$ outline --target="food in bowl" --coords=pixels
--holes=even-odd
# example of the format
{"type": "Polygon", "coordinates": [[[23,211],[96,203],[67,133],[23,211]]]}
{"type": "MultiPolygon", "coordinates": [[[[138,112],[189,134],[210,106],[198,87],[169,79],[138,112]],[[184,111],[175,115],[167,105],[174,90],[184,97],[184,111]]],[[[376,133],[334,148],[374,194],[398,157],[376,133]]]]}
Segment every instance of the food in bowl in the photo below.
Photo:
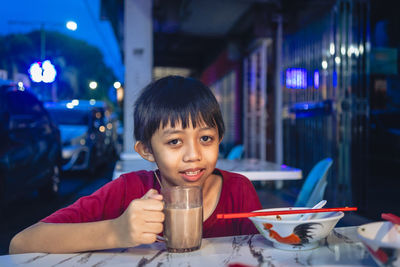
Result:
{"type": "Polygon", "coordinates": [[[375,261],[381,266],[400,266],[400,225],[389,222],[383,221],[385,222],[378,222],[370,223],[362,225],[357,228],[357,232],[362,242],[368,250],[375,261]]]}
{"type": "MultiPolygon", "coordinates": [[[[344,216],[344,212],[322,212],[320,213],[316,213],[314,218],[307,220],[300,221],[301,214],[289,214],[266,216],[249,217],[260,233],[267,239],[271,241],[274,247],[286,250],[302,250],[311,249],[317,247],[319,241],[327,236],[335,226],[340,219],[344,216]]],[[[306,209],[303,207],[287,208],[266,209],[254,211],[255,212],[260,212],[282,210],[287,210],[306,209]]]]}

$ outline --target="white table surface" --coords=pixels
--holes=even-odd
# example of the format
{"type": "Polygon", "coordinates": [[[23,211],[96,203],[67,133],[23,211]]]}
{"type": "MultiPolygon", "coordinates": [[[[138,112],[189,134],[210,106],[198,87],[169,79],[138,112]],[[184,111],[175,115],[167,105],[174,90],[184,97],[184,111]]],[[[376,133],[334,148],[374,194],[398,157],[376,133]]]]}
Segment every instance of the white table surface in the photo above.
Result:
{"type": "Polygon", "coordinates": [[[335,228],[328,237],[320,242],[320,246],[312,250],[298,251],[286,251],[273,248],[271,242],[265,239],[260,235],[254,235],[203,239],[201,248],[197,251],[186,253],[167,253],[164,243],[157,243],[131,248],[73,254],[52,254],[34,253],[0,256],[0,266],[102,266],[192,266],[197,267],[228,266],[233,263],[239,263],[251,266],[369,266],[377,266],[366,249],[359,241],[356,234],[356,227],[346,227],[342,228],[335,228]]]}
{"type": "Polygon", "coordinates": [[[281,180],[297,180],[302,178],[302,171],[299,169],[291,167],[257,159],[245,159],[235,160],[219,159],[217,162],[216,167],[220,169],[239,173],[247,177],[253,181],[281,180]]]}
{"type": "MultiPolygon", "coordinates": [[[[218,159],[216,167],[223,170],[240,173],[253,181],[266,181],[271,180],[275,181],[280,180],[296,180],[302,178],[302,170],[284,165],[280,165],[272,162],[263,161],[258,159],[244,159],[236,160],[218,159]]],[[[121,159],[116,164],[112,179],[118,178],[122,174],[128,172],[142,170],[154,170],[157,168],[156,164],[142,159],[138,154],[130,153],[121,154],[121,159]]]]}

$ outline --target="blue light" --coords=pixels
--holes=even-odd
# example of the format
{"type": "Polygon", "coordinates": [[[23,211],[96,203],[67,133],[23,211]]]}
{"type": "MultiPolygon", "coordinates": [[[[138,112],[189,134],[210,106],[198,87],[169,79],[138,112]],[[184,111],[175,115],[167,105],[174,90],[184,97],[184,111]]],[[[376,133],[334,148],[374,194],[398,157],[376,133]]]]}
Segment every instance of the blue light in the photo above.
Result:
{"type": "Polygon", "coordinates": [[[40,83],[38,82],[50,83],[54,82],[55,78],[56,78],[57,74],[56,70],[54,66],[50,61],[51,60],[46,60],[42,62],[36,62],[32,64],[31,65],[28,71],[30,75],[31,80],[34,82],[40,83]]]}
{"type": "Polygon", "coordinates": [[[303,89],[307,88],[307,70],[303,68],[288,68],[286,71],[286,87],[288,88],[299,89],[303,89]]]}
{"type": "Polygon", "coordinates": [[[333,82],[332,80],[333,84],[333,87],[337,87],[337,73],[338,72],[334,71],[332,76],[333,82]]]}
{"type": "Polygon", "coordinates": [[[314,88],[317,89],[319,88],[319,72],[320,71],[316,70],[314,72],[314,88]]]}

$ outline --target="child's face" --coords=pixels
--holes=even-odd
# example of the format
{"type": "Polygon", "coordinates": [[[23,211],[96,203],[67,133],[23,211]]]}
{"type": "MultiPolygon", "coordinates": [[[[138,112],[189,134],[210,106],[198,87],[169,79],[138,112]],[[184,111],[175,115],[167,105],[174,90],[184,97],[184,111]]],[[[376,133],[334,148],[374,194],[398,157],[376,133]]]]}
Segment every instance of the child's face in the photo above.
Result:
{"type": "Polygon", "coordinates": [[[220,141],[217,128],[211,128],[204,124],[196,124],[196,128],[193,128],[192,123],[189,122],[190,127],[183,129],[180,123],[175,124],[173,129],[169,123],[165,128],[159,128],[153,135],[151,139],[152,154],[157,164],[166,186],[185,185],[196,185],[203,186],[205,181],[212,173],[215,167],[217,161],[220,141]]]}

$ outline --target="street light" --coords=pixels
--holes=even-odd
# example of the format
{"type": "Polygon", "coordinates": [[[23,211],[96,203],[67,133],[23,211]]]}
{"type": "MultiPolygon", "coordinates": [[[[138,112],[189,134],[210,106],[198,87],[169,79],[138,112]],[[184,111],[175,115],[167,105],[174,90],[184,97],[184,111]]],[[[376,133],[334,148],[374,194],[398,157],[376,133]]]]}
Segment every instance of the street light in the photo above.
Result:
{"type": "Polygon", "coordinates": [[[75,31],[77,28],[77,23],[74,21],[68,21],[66,24],[66,28],[72,31],[75,31]]]}
{"type": "Polygon", "coordinates": [[[97,82],[93,81],[92,80],[89,84],[90,89],[95,90],[96,89],[98,85],[97,82]]]}
{"type": "Polygon", "coordinates": [[[121,83],[117,81],[115,82],[114,82],[113,86],[116,90],[117,89],[121,87],[121,83]]]}

